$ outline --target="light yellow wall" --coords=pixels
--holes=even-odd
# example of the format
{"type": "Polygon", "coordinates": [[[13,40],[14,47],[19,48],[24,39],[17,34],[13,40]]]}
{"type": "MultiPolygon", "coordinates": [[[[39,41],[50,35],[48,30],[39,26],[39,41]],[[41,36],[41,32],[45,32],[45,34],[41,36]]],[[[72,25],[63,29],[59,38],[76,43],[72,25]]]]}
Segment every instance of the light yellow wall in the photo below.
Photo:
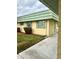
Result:
{"type": "MultiPolygon", "coordinates": [[[[36,21],[33,21],[32,24],[32,33],[35,34],[40,35],[53,36],[53,35],[55,31],[55,21],[53,20],[46,20],[46,25],[45,23],[46,27],[44,28],[37,28],[36,25],[36,21]]],[[[17,27],[20,27],[21,31],[21,32],[25,33],[24,28],[25,27],[27,27],[26,23],[22,24],[24,25],[20,25],[18,22],[17,27]]]]}
{"type": "Polygon", "coordinates": [[[47,20],[47,22],[46,26],[47,24],[46,29],[46,35],[49,36],[49,20],[47,20]]]}
{"type": "Polygon", "coordinates": [[[46,28],[42,29],[43,28],[36,28],[36,22],[32,22],[32,28],[33,32],[32,30],[33,34],[43,35],[52,36],[53,36],[55,29],[55,21],[53,20],[47,20],[46,23],[46,28]]]}
{"type": "Polygon", "coordinates": [[[53,35],[55,31],[55,21],[53,20],[49,20],[49,35],[52,36],[53,36],[53,35]]]}
{"type": "Polygon", "coordinates": [[[53,36],[55,29],[55,21],[53,20],[47,20],[47,24],[46,35],[49,36],[53,36]]]}
{"type": "Polygon", "coordinates": [[[32,30],[33,34],[42,35],[46,35],[46,28],[37,28],[36,26],[36,22],[34,20],[32,23],[32,30]]]}

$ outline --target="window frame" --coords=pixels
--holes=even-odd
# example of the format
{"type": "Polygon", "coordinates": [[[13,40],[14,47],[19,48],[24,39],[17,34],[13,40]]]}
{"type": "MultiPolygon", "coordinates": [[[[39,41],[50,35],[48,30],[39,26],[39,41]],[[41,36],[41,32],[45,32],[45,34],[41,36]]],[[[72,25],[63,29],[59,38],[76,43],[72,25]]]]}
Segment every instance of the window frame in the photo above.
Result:
{"type": "Polygon", "coordinates": [[[36,21],[36,28],[38,28],[45,29],[46,27],[46,21],[44,20],[39,20],[41,21],[36,21]],[[40,24],[41,23],[43,24],[40,24]],[[41,27],[41,25],[42,25],[42,26],[41,27]]]}
{"type": "Polygon", "coordinates": [[[26,22],[27,27],[33,27],[32,26],[32,22],[26,22]],[[30,26],[29,25],[30,23],[30,26]]]}

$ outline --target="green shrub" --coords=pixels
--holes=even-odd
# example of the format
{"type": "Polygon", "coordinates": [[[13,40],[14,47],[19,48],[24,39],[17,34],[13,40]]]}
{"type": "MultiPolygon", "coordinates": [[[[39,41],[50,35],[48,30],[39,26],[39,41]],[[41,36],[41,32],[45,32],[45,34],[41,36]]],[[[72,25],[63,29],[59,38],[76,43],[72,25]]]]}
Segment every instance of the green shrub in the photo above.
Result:
{"type": "Polygon", "coordinates": [[[32,28],[28,28],[30,27],[26,28],[25,26],[24,30],[26,34],[32,34],[32,28]]]}
{"type": "Polygon", "coordinates": [[[21,32],[20,28],[18,26],[17,31],[17,32],[21,32]]]}

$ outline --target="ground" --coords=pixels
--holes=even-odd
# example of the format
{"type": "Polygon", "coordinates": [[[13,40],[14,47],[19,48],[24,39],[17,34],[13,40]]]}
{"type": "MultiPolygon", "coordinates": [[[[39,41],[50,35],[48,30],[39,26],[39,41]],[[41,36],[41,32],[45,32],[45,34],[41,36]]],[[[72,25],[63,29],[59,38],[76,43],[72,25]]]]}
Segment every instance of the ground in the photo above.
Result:
{"type": "Polygon", "coordinates": [[[58,37],[56,33],[55,35],[54,35],[51,37],[49,37],[43,40],[31,47],[18,54],[17,59],[56,59],[57,55],[56,52],[57,54],[57,39],[58,37]]]}
{"type": "Polygon", "coordinates": [[[28,48],[35,44],[44,39],[44,36],[35,35],[31,34],[18,33],[17,34],[17,53],[19,53],[28,48]]]}

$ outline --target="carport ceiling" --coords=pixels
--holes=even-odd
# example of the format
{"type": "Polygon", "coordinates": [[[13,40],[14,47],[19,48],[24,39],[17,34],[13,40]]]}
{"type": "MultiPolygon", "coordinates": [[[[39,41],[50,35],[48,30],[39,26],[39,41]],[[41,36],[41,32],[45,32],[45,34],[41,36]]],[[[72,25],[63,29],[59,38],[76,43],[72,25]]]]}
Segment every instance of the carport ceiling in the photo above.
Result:
{"type": "Polygon", "coordinates": [[[57,14],[58,14],[58,0],[39,0],[44,4],[54,12],[57,14]]]}

